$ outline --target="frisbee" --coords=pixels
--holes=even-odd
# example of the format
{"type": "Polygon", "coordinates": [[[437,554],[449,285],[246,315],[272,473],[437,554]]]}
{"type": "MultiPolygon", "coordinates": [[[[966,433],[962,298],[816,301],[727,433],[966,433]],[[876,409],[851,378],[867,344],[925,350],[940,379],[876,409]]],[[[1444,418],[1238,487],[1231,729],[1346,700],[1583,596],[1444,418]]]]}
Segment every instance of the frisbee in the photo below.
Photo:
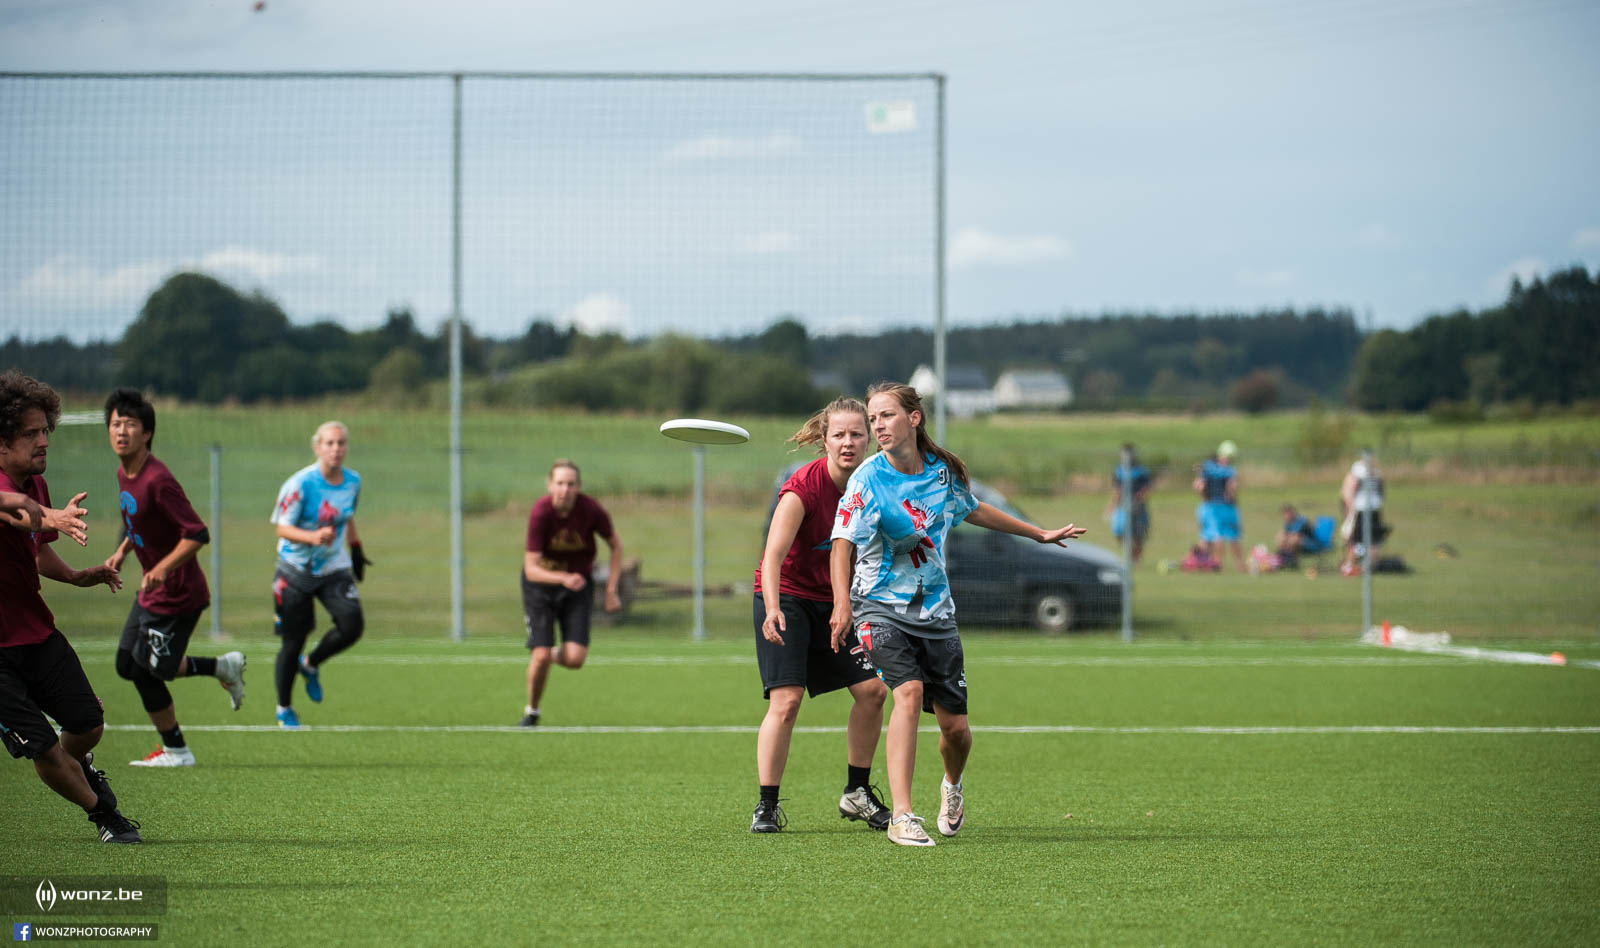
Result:
{"type": "Polygon", "coordinates": [[[662,423],[659,430],[665,436],[682,441],[703,444],[736,444],[748,442],[750,436],[747,430],[734,424],[712,420],[693,418],[679,418],[662,423]]]}

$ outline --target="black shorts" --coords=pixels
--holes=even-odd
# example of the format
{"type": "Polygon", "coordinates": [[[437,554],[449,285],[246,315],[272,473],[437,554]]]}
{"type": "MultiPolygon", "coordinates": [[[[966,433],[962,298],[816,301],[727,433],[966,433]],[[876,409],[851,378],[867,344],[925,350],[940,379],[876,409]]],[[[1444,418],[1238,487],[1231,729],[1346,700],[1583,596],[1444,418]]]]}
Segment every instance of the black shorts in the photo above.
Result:
{"type": "Polygon", "coordinates": [[[85,735],[104,724],[103,709],[88,680],[75,651],[60,632],[56,631],[42,643],[0,648],[0,738],[13,758],[41,759],[58,741],[58,735],[44,715],[55,719],[65,732],[85,735]]]}
{"type": "Polygon", "coordinates": [[[762,596],[758,592],[753,603],[757,659],[763,686],[763,698],[770,698],[771,689],[786,686],[805,686],[812,697],[850,686],[875,677],[877,673],[852,634],[837,653],[832,650],[829,620],[833,604],[782,594],[778,598],[787,625],[781,634],[785,644],[780,646],[766,640],[761,631],[766,612],[762,596]]]}
{"type": "Polygon", "coordinates": [[[143,669],[164,681],[171,681],[176,678],[191,637],[204,609],[183,613],[164,615],[151,612],[135,602],[131,609],[122,632],[118,650],[131,653],[135,667],[143,669]]]}
{"type": "Polygon", "coordinates": [[[527,648],[554,647],[554,626],[559,621],[563,643],[573,643],[587,647],[590,642],[590,628],[594,593],[593,582],[586,582],[583,588],[575,591],[559,584],[534,583],[521,576],[527,648]]]}
{"type": "Polygon", "coordinates": [[[361,614],[361,605],[354,577],[349,570],[338,570],[317,577],[279,561],[273,584],[275,616],[275,632],[279,635],[304,640],[314,628],[314,603],[319,600],[337,624],[340,618],[361,614]]]}
{"type": "Polygon", "coordinates": [[[856,634],[891,690],[909,681],[921,681],[924,686],[923,711],[932,713],[935,701],[949,713],[967,715],[967,687],[964,674],[964,655],[959,636],[935,639],[910,633],[878,617],[868,620],[856,619],[856,634]]]}

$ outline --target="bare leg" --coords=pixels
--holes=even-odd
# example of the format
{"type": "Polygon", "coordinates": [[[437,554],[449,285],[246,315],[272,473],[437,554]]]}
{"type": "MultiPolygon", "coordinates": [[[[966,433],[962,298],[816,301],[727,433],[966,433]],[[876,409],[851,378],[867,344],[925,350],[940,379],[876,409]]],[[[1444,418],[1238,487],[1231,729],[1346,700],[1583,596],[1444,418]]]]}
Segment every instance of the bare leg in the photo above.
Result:
{"type": "Polygon", "coordinates": [[[765,786],[778,785],[781,781],[787,760],[792,732],[803,696],[804,688],[798,685],[773,688],[769,696],[769,707],[758,732],[757,758],[758,768],[758,784],[765,786]]]}
{"type": "Polygon", "coordinates": [[[95,805],[98,800],[97,794],[89,787],[80,764],[81,757],[76,757],[59,742],[42,757],[33,761],[36,771],[43,782],[62,797],[87,810],[95,805]]]}
{"type": "Polygon", "coordinates": [[[888,696],[887,686],[878,678],[874,677],[853,685],[849,689],[854,701],[850,712],[847,733],[848,762],[850,766],[870,768],[875,755],[883,725],[883,706],[888,696]]]}
{"type": "Polygon", "coordinates": [[[80,734],[66,731],[62,731],[59,736],[60,745],[65,749],[66,753],[76,761],[81,761],[100,741],[103,735],[103,726],[98,726],[90,731],[80,734]]]}
{"type": "Polygon", "coordinates": [[[170,731],[178,725],[174,704],[169,704],[166,708],[154,711],[147,712],[152,723],[158,731],[170,731]]]}
{"type": "Polygon", "coordinates": [[[542,646],[532,649],[527,674],[528,706],[532,708],[539,708],[541,699],[552,663],[552,649],[542,646]]]}
{"type": "Polygon", "coordinates": [[[565,642],[553,652],[553,659],[556,664],[572,670],[576,670],[582,667],[585,663],[588,650],[588,646],[570,642],[565,642]]]}
{"type": "Polygon", "coordinates": [[[907,681],[893,689],[894,702],[887,733],[886,761],[894,816],[898,817],[912,811],[911,794],[916,754],[917,728],[922,708],[924,687],[922,681],[907,681]]]}
{"type": "Polygon", "coordinates": [[[945,770],[944,781],[953,785],[959,784],[970,753],[972,738],[967,715],[951,713],[935,701],[934,710],[941,731],[939,747],[945,770]]]}

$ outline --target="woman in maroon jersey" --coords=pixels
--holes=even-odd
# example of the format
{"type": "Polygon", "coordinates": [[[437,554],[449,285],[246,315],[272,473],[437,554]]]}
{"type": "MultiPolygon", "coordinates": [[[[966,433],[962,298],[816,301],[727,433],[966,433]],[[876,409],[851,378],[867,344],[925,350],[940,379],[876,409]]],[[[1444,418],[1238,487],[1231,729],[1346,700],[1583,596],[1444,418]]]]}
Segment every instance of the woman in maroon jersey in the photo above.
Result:
{"type": "Polygon", "coordinates": [[[799,445],[818,445],[825,455],[799,469],[781,486],[755,580],[754,618],[758,665],[769,706],[758,735],[757,757],[760,798],[752,817],[751,832],[778,832],[787,821],[778,802],[779,785],[787,759],[791,735],[805,690],[813,696],[848,687],[853,699],[847,732],[847,782],[838,807],[842,818],[866,821],[871,828],[882,831],[891,815],[868,780],[880,733],[887,689],[859,648],[833,652],[830,639],[831,586],[829,579],[829,540],[838,504],[848,478],[867,456],[868,438],[865,406],[857,399],[842,396],[814,415],[789,440],[799,445]]]}

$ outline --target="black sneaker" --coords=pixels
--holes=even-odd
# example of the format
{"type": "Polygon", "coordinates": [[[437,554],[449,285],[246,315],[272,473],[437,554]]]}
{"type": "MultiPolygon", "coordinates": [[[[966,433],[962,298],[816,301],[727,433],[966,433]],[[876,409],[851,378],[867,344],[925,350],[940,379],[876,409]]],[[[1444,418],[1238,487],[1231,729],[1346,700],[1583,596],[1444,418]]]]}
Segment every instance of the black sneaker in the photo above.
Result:
{"type": "Polygon", "coordinates": [[[777,802],[770,802],[763,800],[756,805],[751,824],[751,833],[777,833],[787,824],[786,816],[777,802]]]}
{"type": "Polygon", "coordinates": [[[519,721],[519,726],[524,727],[534,727],[540,724],[540,712],[526,713],[519,721]]]}
{"type": "Polygon", "coordinates": [[[884,805],[876,787],[857,787],[841,796],[839,807],[840,814],[843,818],[867,822],[872,829],[881,831],[886,829],[892,815],[891,810],[884,805]]]}
{"type": "Polygon", "coordinates": [[[97,826],[101,840],[108,843],[131,844],[143,843],[138,830],[140,824],[123,816],[119,811],[114,809],[104,812],[90,812],[87,818],[97,826]]]}
{"type": "Polygon", "coordinates": [[[93,767],[93,755],[90,751],[79,762],[90,789],[109,804],[114,809],[117,805],[117,799],[110,787],[105,772],[93,767]]]}

